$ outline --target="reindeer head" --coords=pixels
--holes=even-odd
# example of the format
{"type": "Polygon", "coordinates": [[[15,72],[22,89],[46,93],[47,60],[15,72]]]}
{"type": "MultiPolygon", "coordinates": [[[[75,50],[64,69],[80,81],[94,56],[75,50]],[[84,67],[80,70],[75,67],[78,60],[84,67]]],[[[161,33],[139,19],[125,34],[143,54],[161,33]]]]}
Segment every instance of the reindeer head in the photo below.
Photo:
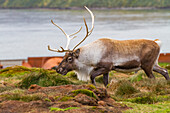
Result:
{"type": "Polygon", "coordinates": [[[55,52],[66,52],[66,53],[62,61],[59,65],[56,70],[57,72],[64,75],[68,73],[68,72],[76,69],[77,67],[74,61],[75,61],[76,58],[77,60],[81,51],[80,49],[75,49],[92,33],[94,26],[94,16],[92,12],[85,6],[86,10],[91,14],[92,22],[92,27],[90,31],[88,30],[88,26],[87,26],[85,18],[84,17],[84,22],[86,29],[86,35],[81,42],[80,42],[71,50],[68,48],[71,40],[75,38],[76,36],[73,35],[75,35],[81,31],[82,27],[75,33],[71,34],[72,35],[67,35],[62,28],[61,28],[57,25],[51,20],[51,22],[61,30],[65,35],[67,39],[67,43],[65,49],[64,48],[60,46],[61,50],[57,50],[51,49],[49,45],[48,46],[48,50],[55,52]],[[73,38],[70,37],[74,36],[73,38]]]}

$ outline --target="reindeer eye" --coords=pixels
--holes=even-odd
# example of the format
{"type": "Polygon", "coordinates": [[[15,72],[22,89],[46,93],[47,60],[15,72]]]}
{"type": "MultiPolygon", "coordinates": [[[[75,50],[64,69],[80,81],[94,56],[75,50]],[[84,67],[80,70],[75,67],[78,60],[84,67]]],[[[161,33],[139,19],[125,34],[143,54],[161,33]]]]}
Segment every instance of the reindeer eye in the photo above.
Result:
{"type": "Polygon", "coordinates": [[[67,61],[68,59],[68,62],[70,62],[72,61],[72,57],[68,57],[67,61]]]}

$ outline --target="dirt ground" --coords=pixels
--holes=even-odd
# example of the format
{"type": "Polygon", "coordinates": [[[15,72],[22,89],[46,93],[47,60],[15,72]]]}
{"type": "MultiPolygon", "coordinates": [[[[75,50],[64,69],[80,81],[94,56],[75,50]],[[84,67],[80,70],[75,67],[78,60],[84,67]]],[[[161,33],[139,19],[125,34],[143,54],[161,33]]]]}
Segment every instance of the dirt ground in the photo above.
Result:
{"type": "Polygon", "coordinates": [[[0,100],[1,101],[0,106],[0,113],[45,113],[52,112],[63,113],[61,112],[68,113],[117,113],[121,113],[123,110],[130,109],[130,108],[123,104],[117,103],[109,96],[105,88],[96,88],[92,86],[88,85],[65,85],[61,86],[45,87],[41,87],[37,85],[31,85],[29,89],[24,91],[24,95],[30,95],[37,94],[41,95],[41,99],[27,102],[22,101],[18,100],[6,100],[5,97],[0,100]],[[86,93],[81,92],[75,95],[73,92],[74,90],[85,89],[89,91],[92,91],[94,95],[90,96],[86,93]],[[70,108],[68,107],[72,107],[76,109],[71,109],[63,111],[62,112],[63,109],[70,108]],[[62,110],[56,110],[52,110],[52,108],[61,108],[62,110]]]}

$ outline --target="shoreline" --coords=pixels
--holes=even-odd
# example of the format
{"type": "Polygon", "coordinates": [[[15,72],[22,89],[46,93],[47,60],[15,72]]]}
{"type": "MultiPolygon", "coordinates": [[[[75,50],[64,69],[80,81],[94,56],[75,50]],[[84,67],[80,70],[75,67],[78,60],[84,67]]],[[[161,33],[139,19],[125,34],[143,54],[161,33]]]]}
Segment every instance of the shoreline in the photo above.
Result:
{"type": "MultiPolygon", "coordinates": [[[[168,9],[166,10],[170,9],[170,7],[119,7],[115,8],[101,7],[88,7],[91,8],[93,10],[157,10],[157,9],[161,10],[165,10],[168,9]]],[[[18,9],[18,10],[22,9],[20,10],[25,9],[47,9],[52,10],[50,9],[55,10],[84,10],[84,7],[80,8],[81,7],[62,7],[64,8],[60,7],[11,7],[5,8],[7,7],[3,8],[5,7],[0,7],[0,11],[2,9],[10,9],[8,10],[13,9],[18,9]]]]}

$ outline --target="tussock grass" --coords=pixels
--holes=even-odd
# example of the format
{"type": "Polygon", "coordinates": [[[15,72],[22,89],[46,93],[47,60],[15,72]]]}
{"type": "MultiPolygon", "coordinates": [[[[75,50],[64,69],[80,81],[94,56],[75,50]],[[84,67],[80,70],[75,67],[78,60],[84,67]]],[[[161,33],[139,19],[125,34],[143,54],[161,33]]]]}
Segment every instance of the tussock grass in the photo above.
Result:
{"type": "Polygon", "coordinates": [[[0,87],[0,93],[7,91],[13,90],[15,88],[13,87],[7,86],[5,87],[0,87]]]}
{"type": "Polygon", "coordinates": [[[47,71],[48,70],[41,69],[40,72],[36,73],[38,72],[35,72],[31,73],[26,76],[22,80],[18,85],[19,87],[23,88],[27,88],[31,85],[33,84],[37,84],[37,85],[45,87],[52,86],[64,85],[71,84],[76,84],[59,74],[47,71]]]}
{"type": "Polygon", "coordinates": [[[134,82],[141,81],[143,79],[144,73],[140,72],[139,74],[136,74],[130,77],[129,80],[130,82],[134,82]]]}
{"type": "Polygon", "coordinates": [[[77,89],[79,90],[75,90],[71,92],[75,95],[73,96],[80,94],[78,93],[85,94],[86,95],[94,98],[97,99],[97,97],[94,92],[87,89],[77,89]]]}
{"type": "MultiPolygon", "coordinates": [[[[11,67],[8,67],[4,69],[0,70],[0,76],[3,77],[11,77],[23,75],[29,73],[31,70],[30,69],[23,66],[15,66],[11,67]]],[[[36,69],[33,70],[36,71],[36,69]]]]}
{"type": "Polygon", "coordinates": [[[116,96],[125,97],[129,97],[129,96],[138,92],[140,91],[138,90],[128,81],[122,80],[123,81],[119,81],[119,85],[115,93],[116,96]]]}
{"type": "Polygon", "coordinates": [[[14,90],[9,91],[1,94],[0,97],[6,100],[15,100],[27,102],[38,100],[41,100],[43,97],[43,95],[41,94],[36,93],[38,94],[27,94],[26,95],[25,90],[18,89],[14,89],[14,90]]]}
{"type": "Polygon", "coordinates": [[[133,103],[144,104],[153,104],[157,102],[158,102],[155,95],[152,93],[144,93],[144,95],[142,96],[138,96],[134,98],[131,98],[124,101],[128,101],[133,103]]]}
{"type": "Polygon", "coordinates": [[[156,78],[158,79],[152,79],[146,78],[138,82],[134,83],[136,87],[137,87],[143,90],[146,90],[159,95],[168,94],[170,94],[170,85],[168,81],[163,78],[158,78],[160,79],[156,78]]]}
{"type": "Polygon", "coordinates": [[[69,72],[63,77],[66,77],[70,79],[77,80],[78,80],[77,77],[76,73],[73,71],[69,72]]]}

